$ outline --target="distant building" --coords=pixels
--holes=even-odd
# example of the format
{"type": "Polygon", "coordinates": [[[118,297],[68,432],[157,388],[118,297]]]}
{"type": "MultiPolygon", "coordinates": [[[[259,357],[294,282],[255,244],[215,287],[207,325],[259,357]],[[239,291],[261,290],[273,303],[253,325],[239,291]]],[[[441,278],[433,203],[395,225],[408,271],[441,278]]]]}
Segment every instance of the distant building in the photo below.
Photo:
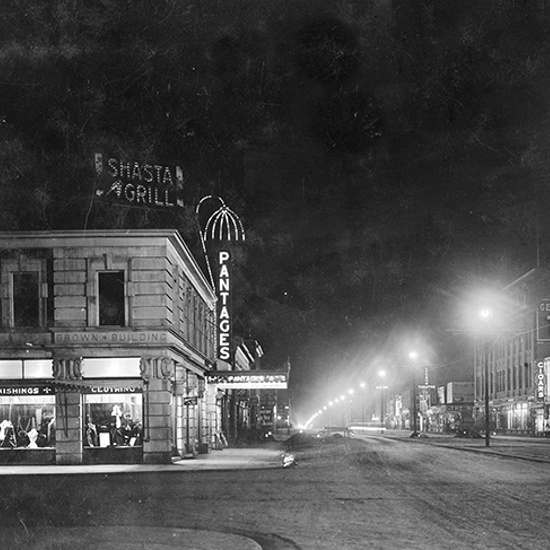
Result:
{"type": "Polygon", "coordinates": [[[112,231],[61,231],[0,234],[0,461],[70,464],[122,462],[168,463],[174,458],[208,451],[219,435],[221,409],[217,398],[217,387],[206,382],[206,374],[213,369],[215,358],[215,295],[178,232],[167,230],[120,230],[112,231]]]}
{"type": "Polygon", "coordinates": [[[429,430],[434,432],[443,433],[457,433],[466,431],[469,432],[473,431],[474,425],[474,420],[473,416],[474,408],[474,384],[472,380],[471,382],[450,382],[437,388],[437,403],[430,408],[429,413],[429,430]]]}
{"type": "Polygon", "coordinates": [[[498,296],[494,320],[479,334],[476,343],[474,363],[475,369],[475,392],[476,424],[481,431],[485,425],[485,391],[487,386],[489,396],[490,428],[497,433],[543,435],[550,433],[549,416],[550,394],[548,380],[550,372],[550,271],[544,267],[530,271],[503,289],[498,296]]]}

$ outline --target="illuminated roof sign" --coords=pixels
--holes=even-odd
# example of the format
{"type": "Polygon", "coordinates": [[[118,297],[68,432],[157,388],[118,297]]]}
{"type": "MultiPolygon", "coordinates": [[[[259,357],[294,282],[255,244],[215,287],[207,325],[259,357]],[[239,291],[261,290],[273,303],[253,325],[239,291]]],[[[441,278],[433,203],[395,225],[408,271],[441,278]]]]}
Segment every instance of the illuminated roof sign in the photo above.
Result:
{"type": "Polygon", "coordinates": [[[288,389],[288,383],[289,373],[285,371],[251,371],[249,372],[213,372],[208,374],[208,379],[209,383],[218,385],[219,389],[288,389]]]}

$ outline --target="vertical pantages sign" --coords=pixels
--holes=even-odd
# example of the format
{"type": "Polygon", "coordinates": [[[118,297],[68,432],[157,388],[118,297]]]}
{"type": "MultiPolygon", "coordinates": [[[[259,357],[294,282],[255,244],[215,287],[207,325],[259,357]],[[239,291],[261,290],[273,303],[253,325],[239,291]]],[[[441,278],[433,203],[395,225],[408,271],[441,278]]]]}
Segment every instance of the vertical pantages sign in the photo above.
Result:
{"type": "Polygon", "coordinates": [[[209,195],[202,198],[197,205],[196,212],[199,218],[200,236],[209,275],[213,286],[217,292],[217,360],[233,364],[234,353],[232,338],[233,334],[232,325],[232,256],[231,252],[236,244],[245,241],[245,235],[243,226],[237,214],[229,208],[220,197],[209,195]],[[211,265],[208,252],[210,250],[213,260],[211,265]]]}
{"type": "Polygon", "coordinates": [[[232,356],[231,344],[232,340],[232,322],[231,315],[232,311],[231,304],[231,255],[229,250],[223,249],[218,252],[217,261],[217,285],[218,305],[217,309],[218,329],[218,358],[223,361],[230,361],[232,356]]]}

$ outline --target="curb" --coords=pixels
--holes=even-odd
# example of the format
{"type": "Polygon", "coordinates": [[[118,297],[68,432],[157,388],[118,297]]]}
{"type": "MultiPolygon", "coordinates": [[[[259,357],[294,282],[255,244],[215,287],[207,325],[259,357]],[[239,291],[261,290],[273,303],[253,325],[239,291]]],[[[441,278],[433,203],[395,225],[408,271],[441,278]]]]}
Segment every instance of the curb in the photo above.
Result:
{"type": "Polygon", "coordinates": [[[454,450],[477,453],[484,454],[488,454],[502,458],[511,459],[516,459],[539,463],[550,463],[550,455],[548,458],[544,458],[511,453],[489,447],[470,447],[458,445],[451,445],[447,443],[432,440],[428,437],[419,439],[417,438],[391,436],[387,436],[388,439],[399,441],[421,442],[421,443],[440,447],[454,450]]]}
{"type": "Polygon", "coordinates": [[[104,550],[115,550],[122,547],[126,550],[136,550],[146,548],[167,548],[195,550],[199,548],[206,550],[262,550],[262,546],[250,538],[242,535],[227,533],[179,528],[169,528],[126,526],[98,526],[93,528],[85,527],[54,527],[40,528],[40,532],[34,533],[31,529],[25,541],[21,540],[21,549],[36,550],[49,550],[53,548],[72,548],[77,549],[100,548],[104,550]]]}

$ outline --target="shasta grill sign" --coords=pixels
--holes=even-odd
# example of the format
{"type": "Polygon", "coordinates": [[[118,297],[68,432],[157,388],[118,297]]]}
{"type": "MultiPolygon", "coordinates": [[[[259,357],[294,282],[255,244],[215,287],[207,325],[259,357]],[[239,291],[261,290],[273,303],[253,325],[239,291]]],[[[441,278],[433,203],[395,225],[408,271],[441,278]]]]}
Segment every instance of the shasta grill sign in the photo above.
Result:
{"type": "Polygon", "coordinates": [[[104,158],[103,154],[95,152],[94,159],[95,169],[101,183],[101,188],[96,190],[96,196],[133,206],[160,207],[184,207],[183,193],[184,181],[184,174],[181,167],[119,159],[115,157],[104,158]]]}

